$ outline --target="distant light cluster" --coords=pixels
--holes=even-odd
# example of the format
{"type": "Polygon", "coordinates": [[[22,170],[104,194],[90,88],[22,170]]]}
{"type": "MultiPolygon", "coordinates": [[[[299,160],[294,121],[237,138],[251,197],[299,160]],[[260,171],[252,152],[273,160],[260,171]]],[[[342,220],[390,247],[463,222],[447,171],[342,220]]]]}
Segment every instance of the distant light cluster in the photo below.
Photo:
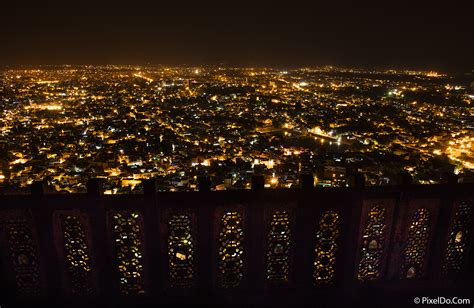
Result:
{"type": "Polygon", "coordinates": [[[199,175],[212,175],[213,189],[249,188],[252,174],[266,175],[266,187],[293,187],[302,173],[313,174],[318,186],[346,186],[346,174],[355,171],[362,172],[370,185],[391,184],[399,172],[409,172],[418,183],[437,183],[441,173],[447,171],[466,175],[474,169],[472,86],[450,76],[434,72],[396,71],[392,70],[382,72],[326,67],[315,69],[282,70],[266,68],[191,67],[187,68],[120,66],[61,66],[22,70],[8,70],[0,73],[0,101],[2,105],[0,121],[0,189],[8,191],[25,187],[36,180],[46,179],[58,192],[84,192],[87,179],[97,177],[106,179],[106,193],[126,193],[139,191],[142,179],[157,178],[162,191],[196,190],[199,175]]]}

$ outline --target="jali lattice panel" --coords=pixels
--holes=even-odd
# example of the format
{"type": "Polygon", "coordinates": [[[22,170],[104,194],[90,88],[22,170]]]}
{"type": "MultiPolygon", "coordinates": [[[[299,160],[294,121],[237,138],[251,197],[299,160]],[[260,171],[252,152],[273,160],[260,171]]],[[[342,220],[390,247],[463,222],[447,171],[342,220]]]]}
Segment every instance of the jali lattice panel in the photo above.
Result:
{"type": "Polygon", "coordinates": [[[442,274],[445,277],[452,277],[458,275],[462,270],[466,262],[467,253],[471,249],[473,236],[472,235],[474,218],[473,220],[474,200],[462,200],[455,203],[454,209],[455,213],[451,223],[447,243],[444,259],[442,274]]]}
{"type": "Polygon", "coordinates": [[[17,296],[25,298],[35,298],[42,295],[42,290],[39,261],[39,255],[38,238],[34,228],[32,213],[27,210],[10,210],[1,212],[0,220],[3,231],[2,237],[5,242],[1,245],[7,247],[6,251],[10,262],[9,267],[13,270],[14,280],[17,296]]]}
{"type": "Polygon", "coordinates": [[[76,296],[91,296],[97,293],[97,287],[95,279],[95,271],[92,257],[90,228],[87,215],[73,209],[72,211],[64,211],[56,212],[53,219],[56,241],[57,250],[63,265],[65,282],[63,285],[67,293],[76,296]]]}
{"type": "Polygon", "coordinates": [[[244,278],[244,259],[245,255],[244,234],[244,209],[240,208],[233,208],[217,212],[218,224],[219,231],[218,238],[218,267],[217,282],[219,287],[224,288],[233,288],[240,287],[244,278]]]}
{"type": "Polygon", "coordinates": [[[194,217],[191,213],[182,212],[180,213],[172,213],[167,215],[168,225],[167,223],[168,233],[167,243],[168,257],[168,278],[169,286],[172,287],[188,288],[193,286],[195,279],[195,248],[193,227],[194,217]]]}
{"type": "Polygon", "coordinates": [[[395,202],[394,200],[365,200],[363,206],[360,225],[361,229],[359,236],[359,250],[357,276],[358,280],[365,281],[378,280],[383,276],[386,264],[388,243],[390,242],[390,230],[392,222],[393,213],[395,202]]]}
{"type": "Polygon", "coordinates": [[[317,285],[328,284],[334,283],[336,262],[336,255],[338,247],[339,229],[340,218],[339,214],[334,211],[326,211],[322,213],[319,221],[318,230],[316,236],[315,258],[313,275],[314,281],[317,285]]]}
{"type": "Polygon", "coordinates": [[[266,278],[269,283],[275,283],[279,284],[284,283],[288,283],[290,278],[291,262],[291,210],[289,209],[281,208],[272,210],[268,218],[269,220],[269,227],[267,237],[266,268],[266,278]]]}
{"type": "Polygon", "coordinates": [[[439,200],[433,199],[424,199],[420,200],[410,200],[407,214],[405,222],[405,239],[401,262],[402,262],[401,275],[401,279],[410,279],[421,278],[426,274],[425,270],[428,259],[430,255],[429,252],[430,244],[433,232],[435,228],[435,220],[437,216],[439,204],[439,200]]]}
{"type": "Polygon", "coordinates": [[[144,227],[142,214],[137,211],[112,211],[109,215],[109,224],[111,230],[116,269],[119,277],[119,288],[121,293],[125,295],[140,295],[145,294],[146,290],[145,286],[144,269],[144,245],[143,241],[144,235],[144,227]]]}

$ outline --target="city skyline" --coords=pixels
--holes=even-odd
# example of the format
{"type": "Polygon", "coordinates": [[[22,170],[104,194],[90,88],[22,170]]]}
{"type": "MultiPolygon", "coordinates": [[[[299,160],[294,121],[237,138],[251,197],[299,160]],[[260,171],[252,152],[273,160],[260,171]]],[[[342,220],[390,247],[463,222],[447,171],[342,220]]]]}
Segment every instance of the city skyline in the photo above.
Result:
{"type": "Polygon", "coordinates": [[[109,193],[126,193],[139,189],[142,180],[153,178],[160,179],[160,190],[197,190],[197,177],[205,175],[213,177],[212,188],[216,190],[250,188],[252,174],[265,175],[267,188],[293,188],[302,174],[313,175],[315,184],[322,186],[345,187],[347,176],[354,172],[361,172],[369,185],[395,184],[399,173],[409,173],[417,184],[439,183],[444,172],[454,172],[468,181],[474,167],[472,147],[472,113],[473,85],[466,79],[433,71],[370,71],[324,67],[317,69],[280,70],[269,68],[184,67],[112,66],[56,66],[47,68],[6,70],[0,74],[0,91],[3,107],[0,123],[0,188],[11,189],[25,188],[34,181],[47,180],[57,191],[82,192],[88,179],[98,177],[106,180],[109,193]]]}

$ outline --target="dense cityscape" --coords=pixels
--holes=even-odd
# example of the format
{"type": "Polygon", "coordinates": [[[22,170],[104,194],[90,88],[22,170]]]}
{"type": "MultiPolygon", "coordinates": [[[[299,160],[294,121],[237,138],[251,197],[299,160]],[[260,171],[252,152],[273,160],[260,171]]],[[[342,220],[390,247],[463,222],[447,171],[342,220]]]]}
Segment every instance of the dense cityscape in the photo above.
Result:
{"type": "Polygon", "coordinates": [[[454,172],[464,181],[471,181],[474,168],[474,110],[472,103],[474,96],[474,85],[468,79],[436,72],[400,71],[368,71],[329,67],[287,70],[266,68],[98,66],[57,66],[6,70],[0,72],[0,189],[2,193],[25,190],[33,181],[45,179],[56,192],[84,192],[87,179],[103,178],[109,194],[140,192],[142,179],[157,178],[161,191],[183,191],[196,190],[198,176],[210,175],[214,190],[249,188],[252,174],[265,175],[265,187],[278,188],[295,187],[301,174],[312,174],[317,186],[347,186],[347,175],[356,172],[363,173],[368,185],[391,185],[399,173],[409,173],[417,184],[438,183],[443,172],[454,172]]]}

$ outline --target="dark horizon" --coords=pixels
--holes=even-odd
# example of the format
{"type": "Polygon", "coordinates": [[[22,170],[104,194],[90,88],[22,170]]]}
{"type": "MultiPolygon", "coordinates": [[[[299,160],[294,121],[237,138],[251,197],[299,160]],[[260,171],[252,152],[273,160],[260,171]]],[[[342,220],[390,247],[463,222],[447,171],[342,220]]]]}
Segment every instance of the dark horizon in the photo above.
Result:
{"type": "Polygon", "coordinates": [[[402,67],[380,66],[356,66],[328,64],[316,65],[276,65],[242,64],[226,63],[222,62],[218,63],[140,63],[99,63],[78,62],[74,63],[18,64],[0,64],[0,70],[14,70],[33,69],[54,70],[63,67],[71,66],[74,67],[108,67],[106,66],[127,67],[158,68],[196,68],[211,69],[215,68],[230,69],[259,69],[282,70],[294,71],[307,69],[312,70],[317,70],[327,68],[332,68],[336,71],[345,70],[351,70],[355,72],[365,73],[372,72],[383,74],[389,71],[406,72],[435,72],[451,76],[464,76],[467,78],[474,73],[474,69],[468,69],[464,70],[458,69],[439,69],[416,67],[402,67]]]}
{"type": "Polygon", "coordinates": [[[452,5],[441,6],[423,1],[415,3],[368,3],[356,4],[349,2],[333,4],[297,3],[287,6],[281,6],[271,3],[251,3],[241,2],[237,5],[207,2],[203,3],[147,3],[139,1],[126,5],[119,3],[63,3],[55,1],[46,1],[41,4],[15,3],[1,4],[0,37],[4,47],[0,51],[0,66],[80,64],[100,65],[123,63],[130,63],[138,65],[214,65],[222,63],[228,66],[310,67],[330,65],[341,67],[356,67],[372,69],[398,69],[431,70],[450,72],[466,72],[474,69],[474,44],[472,38],[471,4],[466,1],[452,5]]]}

